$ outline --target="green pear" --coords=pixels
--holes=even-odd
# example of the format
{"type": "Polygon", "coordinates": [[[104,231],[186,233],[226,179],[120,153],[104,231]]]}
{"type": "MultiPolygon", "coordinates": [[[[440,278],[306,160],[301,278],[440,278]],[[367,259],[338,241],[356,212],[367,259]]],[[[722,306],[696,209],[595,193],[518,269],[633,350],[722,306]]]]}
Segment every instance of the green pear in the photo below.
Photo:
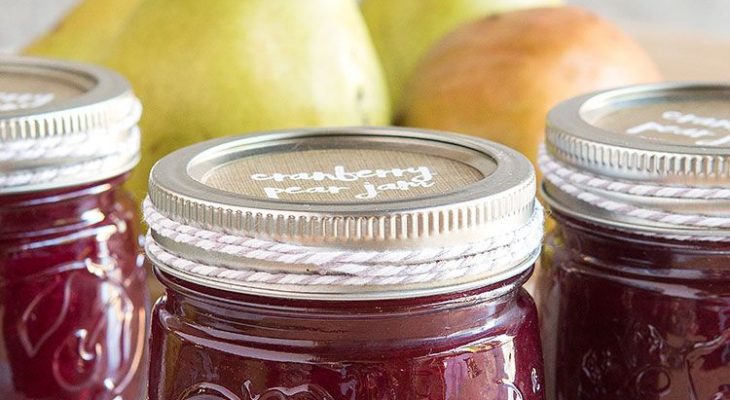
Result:
{"type": "Polygon", "coordinates": [[[487,15],[524,8],[562,4],[562,0],[363,0],[361,6],[375,45],[380,55],[389,88],[391,100],[397,115],[402,111],[401,99],[404,87],[419,60],[430,47],[444,35],[460,25],[487,15]]]}
{"type": "Polygon", "coordinates": [[[30,44],[24,51],[28,55],[42,56],[90,62],[99,62],[106,57],[110,45],[121,31],[141,0],[84,0],[75,7],[53,28],[46,34],[30,44]]]}
{"type": "Polygon", "coordinates": [[[245,132],[315,126],[379,125],[390,123],[390,109],[384,76],[356,0],[144,0],[112,49],[107,64],[128,77],[145,108],[141,122],[143,158],[129,182],[129,187],[139,198],[145,193],[148,171],[159,158],[178,148],[210,138],[245,132]]]}

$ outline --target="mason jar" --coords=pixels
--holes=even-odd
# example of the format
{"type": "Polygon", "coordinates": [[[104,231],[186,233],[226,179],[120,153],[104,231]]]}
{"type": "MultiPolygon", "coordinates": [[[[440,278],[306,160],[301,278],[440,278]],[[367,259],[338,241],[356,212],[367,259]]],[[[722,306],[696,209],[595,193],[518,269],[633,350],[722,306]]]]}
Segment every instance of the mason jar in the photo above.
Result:
{"type": "Polygon", "coordinates": [[[289,131],[225,138],[194,145],[166,156],[153,167],[144,213],[150,228],[146,250],[167,293],[153,307],[149,399],[170,399],[465,400],[544,399],[542,358],[535,304],[522,285],[530,275],[541,244],[543,213],[535,198],[535,174],[528,160],[511,149],[479,139],[441,133],[390,128],[345,128],[289,131]]]}
{"type": "Polygon", "coordinates": [[[112,71],[84,65],[27,58],[1,58],[0,63],[0,315],[0,398],[8,400],[82,400],[100,399],[139,400],[146,376],[145,335],[149,298],[146,287],[139,239],[137,207],[121,186],[130,170],[139,159],[139,132],[136,126],[142,109],[126,81],[112,71]]]}
{"type": "Polygon", "coordinates": [[[730,400],[730,189],[730,86],[706,84],[659,84],[620,88],[573,99],[556,107],[548,117],[546,149],[540,160],[544,176],[543,191],[558,226],[547,235],[537,296],[540,303],[549,399],[730,400]]]}

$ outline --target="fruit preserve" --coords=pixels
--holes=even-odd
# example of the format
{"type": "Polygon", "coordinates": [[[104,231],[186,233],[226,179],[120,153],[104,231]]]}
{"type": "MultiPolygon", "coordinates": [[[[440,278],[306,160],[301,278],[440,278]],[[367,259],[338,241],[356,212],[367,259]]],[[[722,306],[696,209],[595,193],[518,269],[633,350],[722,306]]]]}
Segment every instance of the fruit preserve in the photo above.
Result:
{"type": "Polygon", "coordinates": [[[537,292],[545,352],[548,398],[566,400],[620,399],[713,400],[730,399],[730,191],[730,86],[664,84],[623,88],[574,99],[560,105],[548,116],[547,145],[540,164],[546,177],[543,188],[558,226],[547,235],[537,292]]]}
{"type": "Polygon", "coordinates": [[[544,390],[541,349],[535,304],[522,286],[531,273],[542,238],[542,211],[534,196],[534,173],[528,161],[516,152],[491,142],[449,134],[381,128],[288,131],[220,139],[183,149],[162,159],[153,169],[144,213],[150,228],[146,251],[167,291],[153,309],[149,399],[251,399],[384,400],[543,399],[544,390]]]}
{"type": "Polygon", "coordinates": [[[0,61],[0,314],[0,398],[7,400],[89,400],[93,399],[136,400],[141,397],[146,377],[145,337],[149,299],[139,245],[138,216],[135,204],[121,186],[128,172],[138,159],[139,135],[136,125],[141,108],[124,80],[110,71],[82,65],[21,58],[9,58],[0,61]]]}

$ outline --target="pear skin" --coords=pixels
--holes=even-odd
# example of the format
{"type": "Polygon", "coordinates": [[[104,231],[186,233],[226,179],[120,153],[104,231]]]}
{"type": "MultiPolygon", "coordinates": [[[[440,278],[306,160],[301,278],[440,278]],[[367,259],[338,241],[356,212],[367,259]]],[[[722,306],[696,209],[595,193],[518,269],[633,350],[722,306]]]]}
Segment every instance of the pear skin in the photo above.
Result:
{"type": "Polygon", "coordinates": [[[405,94],[405,111],[401,123],[408,126],[462,132],[499,142],[522,152],[534,162],[544,137],[546,114],[558,102],[583,93],[619,86],[657,81],[661,79],[657,67],[645,51],[633,40],[612,24],[585,10],[572,7],[559,7],[515,11],[481,19],[460,27],[439,41],[416,68],[405,94]]]}
{"type": "Polygon", "coordinates": [[[487,15],[531,7],[558,5],[562,4],[562,0],[363,0],[361,7],[383,65],[393,106],[397,115],[402,111],[401,96],[405,85],[418,61],[433,44],[445,34],[463,24],[487,15]]]}
{"type": "Polygon", "coordinates": [[[70,11],[58,24],[43,36],[33,42],[24,50],[24,54],[97,63],[105,58],[110,47],[138,5],[142,0],[83,0],[70,11]]]}
{"type": "Polygon", "coordinates": [[[127,76],[145,108],[141,122],[143,158],[128,182],[129,187],[139,199],[146,191],[148,173],[155,161],[175,149],[215,137],[248,132],[301,127],[389,124],[390,110],[385,82],[379,62],[357,4],[354,0],[213,0],[146,0],[141,5],[114,46],[106,64],[127,76]]]}

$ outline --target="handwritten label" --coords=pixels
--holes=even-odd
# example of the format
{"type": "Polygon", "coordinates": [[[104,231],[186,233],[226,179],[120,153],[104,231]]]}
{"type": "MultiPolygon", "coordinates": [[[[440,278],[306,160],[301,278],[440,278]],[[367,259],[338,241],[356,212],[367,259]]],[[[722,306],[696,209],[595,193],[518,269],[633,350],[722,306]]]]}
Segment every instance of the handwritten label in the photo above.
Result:
{"type": "Polygon", "coordinates": [[[330,171],[321,171],[289,173],[275,173],[271,174],[257,173],[253,174],[249,177],[254,181],[291,182],[320,182],[329,184],[306,185],[300,184],[279,187],[269,186],[262,187],[266,197],[270,199],[280,199],[283,194],[291,195],[320,193],[325,194],[337,194],[350,193],[354,199],[362,200],[375,199],[384,192],[393,191],[407,191],[417,188],[426,188],[434,186],[436,173],[426,166],[384,169],[365,169],[349,172],[345,166],[337,165],[330,171]],[[377,180],[385,180],[383,179],[395,180],[387,183],[377,183],[377,180]]]}
{"type": "Polygon", "coordinates": [[[693,144],[705,146],[721,146],[730,144],[730,119],[726,119],[707,116],[703,116],[679,111],[666,111],[661,114],[661,121],[649,121],[630,128],[626,130],[626,134],[644,136],[655,135],[681,137],[689,139],[693,144]]]}
{"type": "Polygon", "coordinates": [[[37,108],[45,105],[54,100],[55,96],[53,93],[20,93],[0,91],[0,112],[8,112],[20,110],[37,108]]]}
{"type": "Polygon", "coordinates": [[[307,205],[326,204],[360,204],[374,202],[394,202],[418,200],[456,191],[481,180],[496,169],[496,164],[486,160],[479,170],[462,160],[395,147],[391,149],[370,148],[356,149],[350,148],[298,149],[294,151],[268,152],[249,156],[227,162],[197,178],[207,186],[249,198],[271,201],[294,202],[307,205]]]}

